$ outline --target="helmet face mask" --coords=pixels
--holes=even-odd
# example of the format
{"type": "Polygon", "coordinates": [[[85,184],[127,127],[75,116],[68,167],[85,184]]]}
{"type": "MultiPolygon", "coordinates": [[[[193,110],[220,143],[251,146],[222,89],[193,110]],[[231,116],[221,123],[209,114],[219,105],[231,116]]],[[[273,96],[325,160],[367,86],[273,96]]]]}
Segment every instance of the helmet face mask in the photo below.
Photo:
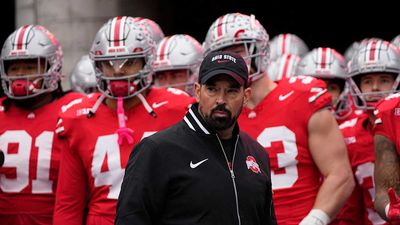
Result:
{"type": "Polygon", "coordinates": [[[26,25],[19,28],[8,37],[3,46],[1,57],[1,70],[2,84],[5,94],[12,99],[26,99],[34,97],[44,93],[52,92],[57,89],[61,78],[62,57],[63,55],[61,47],[57,39],[48,30],[41,26],[26,25]],[[24,63],[32,65],[25,68],[23,72],[13,73],[10,69],[14,66],[19,67],[23,67],[24,63]],[[33,68],[34,70],[28,69],[27,71],[26,68],[33,68]]]}
{"type": "Polygon", "coordinates": [[[350,89],[354,104],[358,108],[364,110],[373,110],[378,99],[380,99],[392,93],[397,92],[400,80],[400,76],[397,75],[400,73],[400,53],[398,48],[386,41],[375,38],[367,39],[362,41],[357,51],[349,62],[348,65],[349,73],[348,82],[350,85],[350,89]],[[361,78],[369,74],[394,74],[393,84],[389,90],[385,90],[362,92],[360,85],[361,78]]]}
{"type": "Polygon", "coordinates": [[[151,37],[149,32],[145,26],[131,17],[122,16],[124,17],[114,17],[104,24],[97,33],[90,51],[90,58],[94,61],[98,90],[108,97],[116,99],[117,97],[129,98],[133,97],[150,87],[152,76],[152,70],[151,66],[155,52],[155,43],[151,37]],[[127,70],[123,72],[126,68],[130,68],[132,62],[135,66],[140,60],[142,67],[138,70],[127,70]],[[114,75],[106,73],[105,65],[109,65],[113,70],[114,75]],[[123,86],[121,82],[125,83],[123,86]]]}
{"type": "Polygon", "coordinates": [[[240,45],[244,46],[246,53],[242,56],[246,61],[251,69],[249,79],[254,81],[260,78],[266,70],[269,62],[269,37],[267,32],[258,20],[255,19],[254,15],[250,15],[250,16],[239,13],[231,13],[219,17],[210,27],[206,36],[203,46],[206,54],[219,50],[225,50],[234,46],[240,45]]]}

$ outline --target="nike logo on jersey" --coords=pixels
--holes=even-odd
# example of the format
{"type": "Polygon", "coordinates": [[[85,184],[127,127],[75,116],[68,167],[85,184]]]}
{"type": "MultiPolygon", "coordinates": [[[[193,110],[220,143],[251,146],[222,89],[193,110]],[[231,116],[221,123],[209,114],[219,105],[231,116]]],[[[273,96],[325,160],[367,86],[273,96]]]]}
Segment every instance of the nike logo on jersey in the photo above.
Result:
{"type": "Polygon", "coordinates": [[[159,103],[154,102],[152,105],[152,108],[158,108],[168,103],[168,101],[164,101],[159,103]]]}
{"type": "Polygon", "coordinates": [[[209,158],[205,159],[199,162],[195,163],[194,164],[191,160],[190,164],[190,167],[193,169],[197,167],[201,164],[208,160],[208,159],[209,158]]]}
{"type": "Polygon", "coordinates": [[[282,95],[279,95],[279,100],[282,101],[283,101],[289,97],[294,93],[294,91],[290,91],[290,92],[284,95],[280,94],[282,95]]]}

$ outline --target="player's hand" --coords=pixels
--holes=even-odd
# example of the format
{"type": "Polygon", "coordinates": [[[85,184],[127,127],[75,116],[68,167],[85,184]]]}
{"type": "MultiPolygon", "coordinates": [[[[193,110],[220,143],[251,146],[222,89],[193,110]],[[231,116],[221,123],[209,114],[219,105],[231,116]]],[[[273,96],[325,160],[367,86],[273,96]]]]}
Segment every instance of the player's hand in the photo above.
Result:
{"type": "Polygon", "coordinates": [[[390,187],[387,192],[390,200],[389,209],[387,213],[388,222],[390,222],[390,224],[396,225],[400,225],[400,197],[396,194],[395,190],[391,187],[390,187]]]}

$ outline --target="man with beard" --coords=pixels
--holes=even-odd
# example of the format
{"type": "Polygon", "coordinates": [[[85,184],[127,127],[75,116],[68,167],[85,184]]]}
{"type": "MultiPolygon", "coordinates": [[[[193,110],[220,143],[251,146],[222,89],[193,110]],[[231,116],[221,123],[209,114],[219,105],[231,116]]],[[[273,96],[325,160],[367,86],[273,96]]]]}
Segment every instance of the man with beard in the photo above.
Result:
{"type": "Polygon", "coordinates": [[[197,102],[192,107],[181,122],[167,129],[142,140],[133,150],[127,165],[117,206],[116,224],[128,224],[145,225],[156,224],[205,224],[209,225],[218,224],[276,224],[275,215],[273,207],[269,159],[268,154],[258,142],[239,130],[237,119],[241,112],[243,104],[247,103],[250,93],[248,86],[248,69],[243,58],[237,54],[224,52],[213,52],[206,56],[200,67],[199,79],[194,88],[197,102]]]}

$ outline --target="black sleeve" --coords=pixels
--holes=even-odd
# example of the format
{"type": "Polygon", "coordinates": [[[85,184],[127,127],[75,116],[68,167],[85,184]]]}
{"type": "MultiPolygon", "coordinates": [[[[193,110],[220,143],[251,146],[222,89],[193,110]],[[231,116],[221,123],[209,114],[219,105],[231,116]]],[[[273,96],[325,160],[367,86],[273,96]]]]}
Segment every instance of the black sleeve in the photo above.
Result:
{"type": "Polygon", "coordinates": [[[138,144],[134,148],[130,156],[126,169],[117,204],[117,209],[115,223],[119,225],[125,224],[146,225],[155,224],[157,219],[160,217],[165,195],[167,183],[166,178],[166,171],[163,164],[162,155],[162,151],[157,147],[155,143],[147,138],[145,138],[138,144]]]}

